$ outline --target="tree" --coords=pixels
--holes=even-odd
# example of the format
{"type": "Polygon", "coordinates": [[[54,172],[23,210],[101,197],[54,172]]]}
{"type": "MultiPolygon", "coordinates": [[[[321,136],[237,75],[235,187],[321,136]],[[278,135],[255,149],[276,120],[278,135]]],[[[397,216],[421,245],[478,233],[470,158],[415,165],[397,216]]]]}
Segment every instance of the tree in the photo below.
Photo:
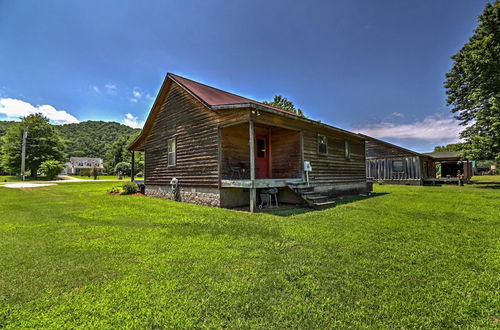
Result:
{"type": "MultiPolygon", "coordinates": [[[[107,163],[106,161],[105,167],[112,170],[115,168],[118,163],[122,162],[126,162],[131,163],[132,159],[131,152],[126,148],[139,136],[140,132],[136,132],[128,136],[123,136],[113,143],[106,155],[107,163]]],[[[135,152],[135,173],[143,171],[144,167],[144,152],[135,152]]]]}
{"type": "Polygon", "coordinates": [[[50,179],[54,179],[56,176],[64,170],[64,166],[58,161],[52,160],[47,160],[42,163],[39,168],[42,173],[50,179]]]}
{"type": "Polygon", "coordinates": [[[471,159],[489,159],[493,158],[500,159],[500,1],[496,0],[494,4],[488,3],[479,18],[479,26],[475,29],[474,34],[458,53],[451,57],[454,62],[450,71],[446,76],[445,86],[448,97],[446,102],[452,106],[451,112],[456,114],[456,118],[461,121],[462,126],[469,125],[462,131],[461,136],[466,142],[462,151],[464,156],[471,159]]]}
{"type": "Polygon", "coordinates": [[[434,152],[450,152],[461,151],[463,148],[463,144],[461,143],[457,143],[455,144],[450,144],[443,146],[437,146],[434,148],[434,152]]]}
{"type": "Polygon", "coordinates": [[[20,173],[21,163],[21,154],[22,138],[24,127],[28,128],[28,137],[26,143],[26,168],[30,170],[32,178],[36,178],[38,169],[44,161],[49,160],[64,161],[65,156],[63,152],[64,148],[63,141],[54,127],[50,124],[48,119],[41,114],[35,114],[25,117],[19,122],[10,127],[3,138],[2,155],[2,163],[4,167],[12,172],[20,173]]]}
{"type": "Polygon", "coordinates": [[[295,113],[299,116],[301,117],[305,117],[304,113],[303,112],[300,108],[296,108],[292,102],[287,99],[287,98],[280,95],[275,95],[273,100],[271,101],[263,101],[262,103],[291,112],[295,113]]]}
{"type": "Polygon", "coordinates": [[[120,172],[124,175],[130,176],[131,170],[131,164],[128,162],[121,162],[115,165],[115,174],[119,174],[120,172]]]}

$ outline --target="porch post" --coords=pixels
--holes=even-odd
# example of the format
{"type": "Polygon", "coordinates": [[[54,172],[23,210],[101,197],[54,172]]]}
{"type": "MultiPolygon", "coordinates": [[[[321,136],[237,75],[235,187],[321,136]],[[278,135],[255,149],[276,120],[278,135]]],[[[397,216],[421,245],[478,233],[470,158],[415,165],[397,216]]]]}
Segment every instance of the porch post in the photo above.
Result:
{"type": "Polygon", "coordinates": [[[250,118],[249,123],[249,139],[250,173],[251,186],[250,191],[250,212],[255,212],[256,206],[257,200],[256,202],[257,197],[255,185],[255,158],[254,135],[254,123],[250,118]]]}
{"type": "Polygon", "coordinates": [[[132,183],[134,181],[135,173],[134,174],[135,170],[135,151],[132,151],[132,156],[131,160],[132,158],[131,165],[131,179],[132,183]]]}

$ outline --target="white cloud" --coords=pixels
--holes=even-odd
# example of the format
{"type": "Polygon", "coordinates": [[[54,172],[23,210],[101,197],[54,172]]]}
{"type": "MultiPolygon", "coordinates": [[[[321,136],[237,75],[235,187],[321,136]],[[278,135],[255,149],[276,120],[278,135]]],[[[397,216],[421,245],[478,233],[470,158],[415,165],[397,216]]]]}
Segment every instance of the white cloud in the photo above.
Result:
{"type": "Polygon", "coordinates": [[[135,103],[137,103],[139,101],[135,98],[130,98],[129,101],[135,103]]]}
{"type": "Polygon", "coordinates": [[[141,98],[142,94],[141,92],[137,90],[133,90],[133,92],[132,92],[134,97],[137,98],[141,98]]]}
{"type": "Polygon", "coordinates": [[[142,128],[144,122],[140,122],[138,119],[138,117],[134,116],[130,113],[127,113],[123,119],[122,122],[123,124],[133,128],[142,128]]]}
{"type": "Polygon", "coordinates": [[[93,90],[98,94],[100,94],[100,90],[97,86],[93,85],[92,87],[91,85],[92,90],[93,90]]]}
{"type": "Polygon", "coordinates": [[[108,89],[111,90],[116,90],[117,88],[118,87],[114,84],[112,83],[108,83],[104,86],[108,89]]]}
{"type": "Polygon", "coordinates": [[[427,117],[422,120],[411,123],[397,123],[386,121],[379,123],[358,128],[354,130],[372,137],[379,138],[404,139],[411,139],[429,141],[441,141],[444,143],[452,143],[460,141],[459,134],[463,129],[465,127],[459,125],[459,122],[455,119],[451,117],[445,117],[439,114],[427,117]]]}
{"type": "Polygon", "coordinates": [[[9,98],[0,98],[0,114],[4,115],[9,119],[17,119],[31,114],[40,113],[49,118],[52,122],[60,124],[74,123],[78,123],[79,120],[64,110],[58,110],[50,105],[46,105],[34,106],[27,102],[21,100],[9,98]]]}

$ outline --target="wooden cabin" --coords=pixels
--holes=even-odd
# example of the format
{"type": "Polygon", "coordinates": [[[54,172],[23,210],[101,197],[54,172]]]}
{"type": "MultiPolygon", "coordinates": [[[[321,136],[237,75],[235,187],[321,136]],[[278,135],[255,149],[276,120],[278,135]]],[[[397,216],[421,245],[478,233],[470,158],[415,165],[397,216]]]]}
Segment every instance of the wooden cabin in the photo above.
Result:
{"type": "Polygon", "coordinates": [[[145,155],[144,183],[146,195],[179,200],[198,204],[229,208],[249,206],[252,212],[259,202],[260,191],[271,188],[279,188],[278,199],[280,203],[304,203],[317,208],[329,206],[333,197],[367,192],[365,169],[365,139],[357,134],[302,117],[290,112],[218,89],[169,73],[166,77],[140,135],[128,148],[132,151],[143,151],[145,155]],[[179,186],[173,189],[172,181],[175,177],[179,186]],[[309,163],[311,172],[304,172],[309,163]]]}
{"type": "Polygon", "coordinates": [[[471,161],[461,160],[457,153],[429,153],[425,154],[416,152],[384,141],[360,134],[360,135],[366,139],[366,169],[367,177],[377,181],[383,181],[388,183],[403,184],[422,184],[427,182],[432,183],[441,179],[458,179],[458,173],[462,174],[462,178],[468,180],[472,175],[471,161]]]}

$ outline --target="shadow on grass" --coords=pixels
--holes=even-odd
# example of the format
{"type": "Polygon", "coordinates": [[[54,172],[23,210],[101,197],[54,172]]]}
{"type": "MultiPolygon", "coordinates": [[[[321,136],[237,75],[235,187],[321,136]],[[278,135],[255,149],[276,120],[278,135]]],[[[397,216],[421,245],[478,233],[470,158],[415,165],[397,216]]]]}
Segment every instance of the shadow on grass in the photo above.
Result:
{"type": "MultiPolygon", "coordinates": [[[[315,209],[302,206],[288,205],[283,205],[278,208],[272,209],[266,209],[258,211],[262,213],[271,214],[277,216],[286,217],[293,216],[310,212],[318,212],[315,209]]],[[[349,197],[339,198],[335,198],[336,206],[343,205],[362,200],[372,198],[389,194],[390,193],[372,193],[369,195],[358,195],[349,197]]]]}
{"type": "Polygon", "coordinates": [[[500,184],[484,184],[480,186],[476,186],[473,188],[484,189],[500,189],[500,184]]]}

